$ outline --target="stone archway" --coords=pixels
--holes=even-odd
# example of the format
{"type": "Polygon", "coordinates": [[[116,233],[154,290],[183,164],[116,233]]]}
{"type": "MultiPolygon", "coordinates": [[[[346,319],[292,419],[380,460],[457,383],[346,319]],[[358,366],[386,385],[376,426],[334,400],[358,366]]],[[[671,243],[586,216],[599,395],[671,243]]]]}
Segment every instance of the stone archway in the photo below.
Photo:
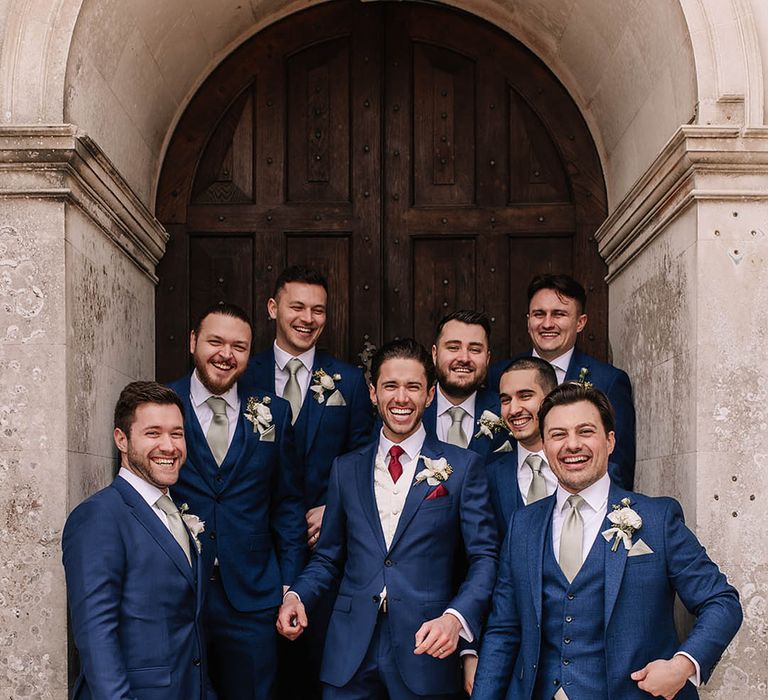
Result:
{"type": "MultiPolygon", "coordinates": [[[[192,95],[221,60],[255,32],[314,2],[221,0],[209,15],[203,2],[126,3],[97,0],[9,0],[0,6],[0,191],[4,253],[0,263],[25,272],[23,288],[3,285],[0,403],[0,507],[6,515],[7,535],[0,539],[0,559],[9,575],[0,609],[6,664],[0,668],[0,690],[15,698],[57,698],[66,695],[65,608],[58,539],[64,518],[73,505],[110,479],[113,464],[108,417],[117,391],[128,379],[153,375],[155,265],[164,252],[166,235],[150,213],[166,146],[192,95]],[[22,296],[44,303],[18,304],[22,296]]],[[[463,0],[449,3],[486,20],[519,39],[550,67],[573,97],[589,126],[605,172],[610,216],[596,237],[609,267],[611,338],[617,360],[635,376],[640,413],[641,485],[650,492],[674,492],[683,497],[690,520],[716,557],[734,574],[748,612],[745,627],[705,696],[748,696],[765,691],[763,609],[768,590],[767,553],[761,531],[768,439],[758,429],[768,386],[760,328],[768,327],[765,219],[767,165],[765,115],[768,10],[757,0],[636,0],[617,17],[599,0],[463,0]],[[727,373],[712,373],[726,358],[727,373]]]]}

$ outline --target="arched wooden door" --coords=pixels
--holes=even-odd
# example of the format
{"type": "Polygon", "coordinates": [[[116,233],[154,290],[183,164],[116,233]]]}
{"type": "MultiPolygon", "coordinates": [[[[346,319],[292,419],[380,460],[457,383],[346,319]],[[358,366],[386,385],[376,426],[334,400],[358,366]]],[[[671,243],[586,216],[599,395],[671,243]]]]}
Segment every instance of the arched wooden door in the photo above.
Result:
{"type": "Polygon", "coordinates": [[[264,307],[278,273],[286,264],[303,263],[321,268],[330,279],[330,316],[321,344],[337,355],[354,361],[364,344],[407,334],[431,343],[435,323],[447,312],[458,308],[484,308],[494,321],[493,353],[498,359],[528,346],[525,330],[525,287],[532,274],[542,271],[569,271],[590,290],[590,321],[583,347],[604,358],[607,346],[605,269],[592,236],[607,214],[604,184],[596,149],[577,107],[551,72],[520,43],[486,23],[456,10],[417,3],[333,2],[298,13],[262,31],[230,55],[210,76],[187,108],[170,143],[158,187],[157,216],[171,234],[168,249],[158,269],[157,314],[157,376],[164,381],[187,371],[187,338],[191,320],[207,305],[223,298],[240,304],[254,315],[256,349],[266,348],[274,335],[264,307]]]}

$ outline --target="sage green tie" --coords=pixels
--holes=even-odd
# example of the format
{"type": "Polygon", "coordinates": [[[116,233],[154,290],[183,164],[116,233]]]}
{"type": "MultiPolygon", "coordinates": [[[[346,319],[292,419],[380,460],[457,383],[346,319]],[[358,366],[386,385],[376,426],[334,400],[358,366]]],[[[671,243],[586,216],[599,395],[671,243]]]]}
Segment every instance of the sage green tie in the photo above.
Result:
{"type": "Polygon", "coordinates": [[[229,436],[229,422],[226,411],[226,402],[222,397],[211,396],[205,401],[213,412],[213,416],[207,432],[206,438],[217,465],[220,466],[224,459],[228,450],[229,436]]]}
{"type": "Polygon", "coordinates": [[[157,507],[165,513],[167,517],[168,527],[171,533],[185,554],[187,561],[191,564],[189,537],[186,527],[183,522],[180,512],[168,495],[162,495],[156,502],[157,507]]]}
{"type": "Polygon", "coordinates": [[[578,508],[583,501],[581,496],[575,494],[568,497],[566,503],[570,508],[564,519],[560,540],[559,555],[559,561],[560,567],[569,582],[572,582],[578,573],[582,565],[583,535],[584,523],[578,508]]]}
{"type": "Polygon", "coordinates": [[[446,442],[462,448],[466,448],[468,444],[467,438],[462,428],[462,420],[466,412],[461,406],[454,406],[447,411],[452,421],[446,436],[446,442]]]}
{"type": "Polygon", "coordinates": [[[546,482],[541,471],[544,461],[538,454],[529,454],[525,459],[524,463],[529,466],[532,472],[532,480],[526,496],[526,504],[529,505],[547,496],[546,482]]]}
{"type": "Polygon", "coordinates": [[[297,373],[303,365],[302,361],[297,358],[293,358],[287,363],[286,367],[289,373],[289,377],[284,390],[283,397],[290,403],[292,411],[292,423],[296,422],[302,405],[301,392],[297,377],[297,373]]]}

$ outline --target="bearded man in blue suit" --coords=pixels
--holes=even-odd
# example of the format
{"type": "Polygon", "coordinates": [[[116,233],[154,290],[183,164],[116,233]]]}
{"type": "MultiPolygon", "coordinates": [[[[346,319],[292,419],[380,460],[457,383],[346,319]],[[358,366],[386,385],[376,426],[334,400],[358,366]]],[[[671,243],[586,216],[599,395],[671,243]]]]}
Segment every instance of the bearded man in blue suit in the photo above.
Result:
{"type": "Polygon", "coordinates": [[[738,595],[685,524],[679,503],[668,497],[651,498],[619,488],[607,478],[608,460],[615,444],[613,414],[608,398],[596,388],[577,383],[565,383],[546,396],[539,413],[545,453],[560,483],[553,495],[514,512],[504,545],[492,610],[481,647],[473,700],[551,699],[560,700],[640,700],[651,696],[692,700],[698,697],[697,686],[708,680],[716,663],[741,624],[742,616],[738,595]],[[675,594],[697,619],[687,638],[679,643],[674,624],[675,594]]]}
{"type": "Polygon", "coordinates": [[[423,419],[425,430],[439,440],[475,451],[487,461],[494,459],[502,452],[511,449],[508,431],[501,426],[499,396],[495,388],[491,389],[485,387],[490,356],[491,321],[486,314],[472,310],[460,310],[445,316],[438,324],[432,355],[438,378],[435,399],[426,410],[423,419]]]}
{"type": "MultiPolygon", "coordinates": [[[[317,545],[326,504],[328,481],[333,460],[338,456],[368,443],[372,438],[373,413],[364,376],[361,370],[317,348],[327,320],[328,288],[327,279],[317,271],[303,266],[290,266],[278,276],[273,295],[266,304],[269,316],[275,323],[275,338],[272,348],[252,356],[241,382],[256,390],[268,390],[291,402],[293,426],[303,481],[307,542],[312,549],[317,545]]],[[[278,692],[288,700],[297,697],[307,700],[320,697],[321,691],[318,676],[325,636],[324,631],[330,616],[333,596],[332,590],[326,598],[324,606],[316,610],[314,628],[296,645],[281,644],[279,652],[278,692]],[[298,664],[305,670],[300,675],[294,671],[298,664]]]]}
{"type": "Polygon", "coordinates": [[[191,375],[170,384],[184,402],[188,456],[175,491],[206,524],[202,563],[208,585],[203,620],[209,647],[210,676],[217,693],[225,700],[268,700],[273,697],[278,644],[273,620],[283,594],[307,561],[301,477],[296,462],[289,404],[266,390],[250,392],[238,382],[246,367],[252,339],[251,321],[241,308],[224,302],[211,307],[201,317],[191,334],[190,347],[195,367],[191,375]]]}
{"type": "Polygon", "coordinates": [[[73,636],[80,655],[80,673],[72,693],[75,700],[111,700],[128,697],[138,700],[200,700],[216,698],[208,686],[200,616],[203,597],[202,567],[198,550],[198,535],[204,525],[190,513],[181,514],[168,491],[176,482],[186,456],[182,404],[175,392],[154,382],[134,382],[123,388],[115,409],[114,439],[120,454],[120,470],[112,484],[84,501],[70,514],[63,531],[62,545],[73,636]]]}
{"type": "Polygon", "coordinates": [[[497,541],[482,458],[475,453],[428,438],[420,419],[434,395],[434,368],[428,352],[413,340],[399,340],[383,345],[372,359],[370,395],[382,418],[382,431],[372,445],[336,459],[331,475],[325,519],[318,547],[308,566],[286,596],[278,618],[278,629],[288,638],[296,638],[311,621],[313,607],[336,580],[341,581],[328,632],[321,672],[325,700],[367,700],[371,698],[448,700],[462,689],[457,649],[460,637],[470,642],[481,630],[496,573],[497,541]],[[462,549],[467,564],[462,581],[456,581],[457,558],[462,549]]]}
{"type": "MultiPolygon", "coordinates": [[[[545,274],[532,278],[527,291],[528,305],[527,326],[533,347],[525,356],[539,357],[548,361],[554,368],[559,383],[578,380],[587,381],[605,393],[613,406],[615,418],[616,445],[612,458],[611,478],[620,486],[629,490],[633,489],[636,454],[635,413],[631,382],[624,371],[584,353],[576,347],[577,338],[587,325],[586,292],[581,284],[567,275],[545,274]]],[[[500,376],[507,363],[496,363],[489,372],[489,385],[497,389],[500,376]]]]}

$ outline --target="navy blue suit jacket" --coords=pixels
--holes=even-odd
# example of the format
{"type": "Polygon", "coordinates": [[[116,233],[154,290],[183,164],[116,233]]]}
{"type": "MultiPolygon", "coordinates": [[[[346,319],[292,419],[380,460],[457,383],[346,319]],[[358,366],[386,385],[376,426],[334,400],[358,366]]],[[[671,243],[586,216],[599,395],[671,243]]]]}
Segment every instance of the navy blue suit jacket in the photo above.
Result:
{"type": "MultiPolygon", "coordinates": [[[[579,380],[582,368],[586,368],[586,380],[605,393],[610,401],[615,413],[615,425],[616,445],[611,457],[614,470],[608,470],[614,483],[630,491],[634,484],[636,445],[635,412],[631,382],[626,372],[586,354],[575,348],[566,374],[565,381],[579,380]]],[[[498,389],[500,378],[504,370],[512,360],[495,363],[490,369],[488,377],[489,385],[498,389]]],[[[531,355],[530,351],[511,359],[531,355]]]]}
{"type": "MultiPolygon", "coordinates": [[[[269,404],[276,432],[274,441],[263,440],[245,416],[248,397],[254,395],[238,385],[241,413],[230,449],[220,467],[216,464],[190,400],[190,376],[169,384],[181,398],[184,405],[187,460],[172,492],[206,523],[202,556],[202,564],[206,580],[211,576],[215,557],[219,562],[222,584],[232,606],[242,612],[252,612],[278,606],[282,599],[282,584],[290,585],[306,562],[306,527],[299,470],[297,466],[288,402],[273,395],[269,404]]],[[[262,390],[257,398],[266,396],[262,390]]]]}
{"type": "MultiPolygon", "coordinates": [[[[512,441],[507,431],[496,432],[491,439],[482,433],[477,437],[479,427],[479,420],[484,410],[489,410],[499,417],[501,410],[499,396],[497,391],[485,388],[478,390],[476,397],[473,435],[467,436],[469,440],[467,448],[481,455],[486,462],[495,459],[500,455],[495,453],[507,440],[512,441]]],[[[423,415],[423,424],[428,434],[437,440],[437,395],[423,415]]]]}
{"type": "MultiPolygon", "coordinates": [[[[641,669],[652,660],[670,658],[678,651],[685,651],[700,664],[702,682],[706,682],[720,657],[741,624],[742,616],[738,595],[684,523],[682,510],[675,499],[648,497],[626,491],[612,484],[608,501],[609,507],[627,497],[644,522],[633,536],[633,543],[641,538],[654,552],[629,558],[623,545],[611,552],[611,544],[598,533],[596,545],[608,548],[605,554],[604,629],[608,700],[640,700],[650,697],[629,678],[631,672],[641,669]],[[679,644],[674,624],[675,593],[697,620],[686,640],[679,644]]],[[[502,700],[506,698],[531,698],[534,689],[541,645],[544,537],[548,535],[555,501],[553,495],[514,512],[505,543],[490,616],[482,644],[472,700],[502,700]]],[[[687,682],[676,697],[688,700],[699,697],[693,685],[687,682]]],[[[611,526],[606,517],[603,530],[611,526]]]]}
{"type": "MultiPolygon", "coordinates": [[[[366,382],[361,370],[326,353],[318,350],[315,354],[312,372],[322,368],[329,375],[340,374],[342,378],[334,383],[344,398],[346,405],[328,405],[326,391],[326,401],[321,404],[312,397],[313,392],[308,391],[304,403],[309,412],[305,439],[301,440],[297,434],[297,450],[303,469],[305,503],[306,509],[325,504],[328,481],[333,460],[340,455],[367,444],[372,438],[373,411],[366,382]]],[[[253,356],[240,383],[275,393],[275,366],[274,349],[270,349],[253,356]]]]}
{"type": "Polygon", "coordinates": [[[513,441],[512,451],[505,453],[494,461],[487,465],[487,472],[492,506],[495,513],[500,542],[505,538],[512,513],[516,510],[525,506],[518,484],[518,465],[517,444],[513,441]]]}
{"type": "Polygon", "coordinates": [[[112,484],[81,503],[69,516],[63,531],[62,547],[73,636],[80,654],[81,668],[72,696],[78,700],[102,699],[171,700],[214,697],[207,687],[200,617],[203,596],[202,569],[196,547],[190,537],[191,566],[173,536],[136,490],[119,475],[112,484]]]}
{"type": "MultiPolygon", "coordinates": [[[[482,628],[497,569],[497,540],[483,462],[476,453],[426,438],[421,455],[436,459],[445,457],[454,471],[443,484],[448,495],[430,499],[426,497],[435,489],[423,481],[410,487],[390,548],[386,547],[375,497],[373,472],[378,441],[337,459],[332,470],[327,507],[318,547],[309,564],[293,587],[307,606],[311,625],[312,608],[335,581],[341,580],[327,636],[320,680],[337,687],[347,684],[361,664],[372,638],[378,614],[379,595],[386,585],[388,600],[388,617],[396,663],[405,683],[414,693],[427,695],[454,693],[462,687],[457,658],[441,660],[413,653],[415,633],[425,621],[441,616],[447,608],[455,608],[465,619],[475,635],[482,628]],[[465,578],[459,584],[454,577],[458,554],[463,550],[467,562],[465,578]]],[[[421,460],[415,473],[423,468],[421,460]]]]}

